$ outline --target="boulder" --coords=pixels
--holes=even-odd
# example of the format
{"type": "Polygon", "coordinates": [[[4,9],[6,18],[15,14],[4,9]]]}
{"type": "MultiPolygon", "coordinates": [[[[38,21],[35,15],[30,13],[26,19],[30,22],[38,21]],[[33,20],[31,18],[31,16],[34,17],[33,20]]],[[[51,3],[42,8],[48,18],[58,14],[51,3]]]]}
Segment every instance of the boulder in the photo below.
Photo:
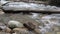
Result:
{"type": "Polygon", "coordinates": [[[11,19],[8,23],[8,27],[12,28],[23,27],[24,27],[22,23],[18,21],[12,20],[11,19]]]}

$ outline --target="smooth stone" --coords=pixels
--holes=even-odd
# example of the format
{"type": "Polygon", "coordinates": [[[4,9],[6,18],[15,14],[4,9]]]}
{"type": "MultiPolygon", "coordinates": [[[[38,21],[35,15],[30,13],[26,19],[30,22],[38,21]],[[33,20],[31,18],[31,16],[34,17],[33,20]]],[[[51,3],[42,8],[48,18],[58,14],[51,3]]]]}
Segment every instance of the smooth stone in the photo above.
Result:
{"type": "Polygon", "coordinates": [[[13,31],[23,31],[27,30],[27,28],[14,28],[13,31]]]}
{"type": "Polygon", "coordinates": [[[11,29],[7,27],[5,31],[5,32],[10,33],[11,31],[11,29]]]}
{"type": "Polygon", "coordinates": [[[14,26],[17,27],[24,27],[22,23],[18,21],[12,20],[11,19],[8,23],[9,28],[10,27],[14,26]]]}
{"type": "Polygon", "coordinates": [[[0,15],[4,14],[3,10],[0,9],[0,15]]]}

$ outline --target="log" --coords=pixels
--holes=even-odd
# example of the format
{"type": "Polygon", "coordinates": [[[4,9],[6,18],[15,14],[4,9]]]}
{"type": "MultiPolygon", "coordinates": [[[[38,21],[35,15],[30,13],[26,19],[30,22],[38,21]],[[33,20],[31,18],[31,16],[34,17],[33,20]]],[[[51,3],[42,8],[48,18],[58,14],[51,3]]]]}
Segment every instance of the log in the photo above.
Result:
{"type": "Polygon", "coordinates": [[[16,12],[48,12],[46,13],[50,12],[54,12],[57,13],[55,12],[60,13],[60,7],[53,6],[42,4],[31,3],[21,2],[11,2],[9,3],[5,4],[7,5],[2,6],[2,8],[4,11],[5,13],[5,11],[8,12],[14,11],[14,12],[18,11],[16,12]]]}

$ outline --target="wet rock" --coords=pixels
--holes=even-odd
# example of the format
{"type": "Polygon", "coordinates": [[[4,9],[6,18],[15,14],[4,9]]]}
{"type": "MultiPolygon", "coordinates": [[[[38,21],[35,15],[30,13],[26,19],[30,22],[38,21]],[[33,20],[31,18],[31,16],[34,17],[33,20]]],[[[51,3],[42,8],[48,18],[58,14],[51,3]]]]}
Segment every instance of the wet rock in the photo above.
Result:
{"type": "Polygon", "coordinates": [[[0,15],[4,14],[3,10],[1,8],[0,11],[0,15]]]}
{"type": "Polygon", "coordinates": [[[2,23],[0,23],[0,31],[5,31],[6,27],[7,26],[2,23]]]}
{"type": "Polygon", "coordinates": [[[28,30],[34,30],[36,26],[36,25],[31,22],[28,22],[23,24],[28,30]]]}
{"type": "Polygon", "coordinates": [[[41,33],[39,29],[35,29],[35,33],[40,34],[41,34],[41,33]]]}
{"type": "Polygon", "coordinates": [[[59,32],[56,33],[59,34],[60,34],[60,30],[59,32]]]}
{"type": "Polygon", "coordinates": [[[14,28],[13,31],[18,34],[24,34],[28,33],[28,30],[25,28],[14,28]]]}
{"type": "Polygon", "coordinates": [[[56,31],[60,31],[60,28],[57,26],[52,27],[53,29],[53,31],[58,32],[56,31]]]}
{"type": "Polygon", "coordinates": [[[9,34],[11,33],[7,33],[5,34],[9,34]]]}
{"type": "Polygon", "coordinates": [[[0,32],[0,34],[8,34],[5,32],[0,32]]]}
{"type": "Polygon", "coordinates": [[[10,33],[11,31],[11,29],[7,27],[5,31],[5,32],[10,33]]]}
{"type": "Polygon", "coordinates": [[[6,29],[5,28],[5,26],[0,26],[0,30],[6,29]]]}
{"type": "Polygon", "coordinates": [[[23,31],[27,30],[27,28],[14,28],[13,31],[23,31]]]}
{"type": "Polygon", "coordinates": [[[17,21],[13,20],[12,20],[8,22],[8,26],[11,28],[23,27],[24,27],[23,24],[17,21]]]}
{"type": "Polygon", "coordinates": [[[18,33],[14,33],[12,34],[16,34],[18,33]]]}
{"type": "Polygon", "coordinates": [[[44,34],[55,34],[55,32],[47,32],[44,34]]]}

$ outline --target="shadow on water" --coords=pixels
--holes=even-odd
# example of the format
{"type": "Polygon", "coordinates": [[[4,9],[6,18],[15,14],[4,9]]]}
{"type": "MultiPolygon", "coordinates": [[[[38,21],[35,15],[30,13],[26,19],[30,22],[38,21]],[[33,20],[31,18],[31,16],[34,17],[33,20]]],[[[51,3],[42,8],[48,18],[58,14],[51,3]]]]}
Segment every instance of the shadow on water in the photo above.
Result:
{"type": "Polygon", "coordinates": [[[60,14],[60,12],[54,11],[56,12],[44,11],[27,11],[29,10],[22,11],[24,10],[20,11],[14,11],[8,10],[6,11],[4,10],[5,13],[14,13],[12,14],[20,13],[27,14],[34,13],[38,13],[47,14],[51,15],[49,14],[60,14]]]}

